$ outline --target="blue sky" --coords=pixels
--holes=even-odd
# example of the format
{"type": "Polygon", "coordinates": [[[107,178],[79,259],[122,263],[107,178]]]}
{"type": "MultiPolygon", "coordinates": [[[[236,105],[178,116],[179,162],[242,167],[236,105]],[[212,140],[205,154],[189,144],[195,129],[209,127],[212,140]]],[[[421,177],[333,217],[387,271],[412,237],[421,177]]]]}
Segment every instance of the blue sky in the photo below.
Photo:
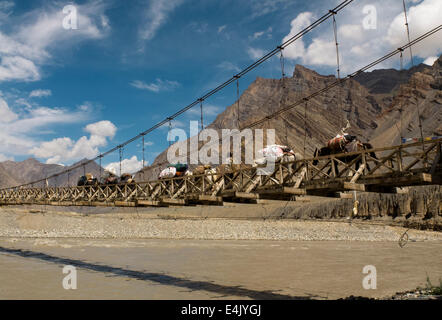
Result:
{"type": "MultiPolygon", "coordinates": [[[[85,157],[91,158],[145,130],[224,81],[279,44],[286,38],[300,30],[340,2],[322,0],[306,1],[284,0],[206,0],[60,1],[42,1],[0,0],[0,157],[0,161],[12,159],[17,161],[32,157],[48,163],[70,164],[85,157]],[[77,29],[67,30],[63,28],[63,21],[71,12],[62,12],[66,5],[73,5],[77,13],[77,29]]],[[[350,73],[406,42],[401,13],[401,1],[373,1],[357,0],[337,16],[343,74],[350,73]],[[368,4],[376,8],[376,28],[366,29],[363,24],[368,4]]],[[[285,50],[287,75],[291,75],[295,63],[303,64],[321,73],[334,74],[336,69],[331,21],[327,21],[306,37],[285,50]]],[[[442,8],[440,1],[434,0],[408,1],[412,38],[439,24],[442,8]]],[[[236,99],[236,87],[229,87],[205,102],[206,125],[236,99]]],[[[281,74],[279,58],[275,57],[240,80],[241,92],[258,76],[278,79],[281,74]]],[[[146,158],[150,163],[167,145],[167,128],[162,128],[146,136],[146,158]]],[[[430,63],[441,53],[442,38],[438,35],[415,49],[416,61],[430,63]]],[[[123,150],[128,172],[137,167],[141,159],[141,140],[123,150]]],[[[197,112],[188,112],[175,121],[173,125],[188,128],[188,121],[200,118],[197,112]]],[[[104,165],[114,162],[119,158],[117,153],[103,160],[104,165]]],[[[379,67],[398,67],[398,59],[387,62],[379,67]]]]}

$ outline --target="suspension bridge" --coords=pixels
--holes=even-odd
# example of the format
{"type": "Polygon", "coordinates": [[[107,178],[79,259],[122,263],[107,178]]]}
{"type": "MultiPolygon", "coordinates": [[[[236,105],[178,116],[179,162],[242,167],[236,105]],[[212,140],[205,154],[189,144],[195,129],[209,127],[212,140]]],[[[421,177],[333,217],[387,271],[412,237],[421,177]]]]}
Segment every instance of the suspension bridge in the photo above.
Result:
{"type": "Polygon", "coordinates": [[[267,175],[259,174],[259,168],[250,167],[218,173],[210,173],[121,184],[65,187],[49,186],[46,181],[64,175],[68,175],[74,170],[82,167],[85,173],[87,164],[99,161],[100,171],[103,157],[119,151],[121,169],[122,151],[125,146],[138,140],[142,139],[143,169],[145,165],[145,149],[144,139],[146,135],[166,124],[171,128],[172,120],[194,107],[199,106],[201,114],[201,127],[203,131],[204,101],[231,84],[236,83],[238,99],[237,109],[238,119],[237,127],[241,130],[255,127],[296,107],[303,105],[305,110],[310,100],[338,86],[341,91],[342,84],[390,58],[399,55],[402,63],[403,52],[408,49],[413,62],[412,46],[431,36],[442,29],[441,24],[411,41],[409,34],[406,8],[404,3],[405,24],[408,37],[407,43],[345,77],[341,77],[340,72],[339,51],[336,15],[355,0],[347,0],[330,10],[309,26],[228,80],[170,116],[125,142],[77,166],[45,178],[14,187],[0,189],[0,205],[40,204],[51,205],[122,206],[155,206],[209,204],[219,205],[226,201],[254,201],[260,199],[294,199],[308,195],[336,196],[341,192],[349,191],[364,192],[396,192],[398,187],[438,184],[442,184],[442,175],[441,138],[429,140],[424,139],[418,103],[416,105],[421,137],[418,142],[404,143],[399,145],[311,158],[305,157],[293,161],[276,163],[273,171],[267,175]],[[280,54],[283,82],[285,77],[283,54],[284,49],[330,18],[332,19],[337,61],[337,80],[323,88],[291,103],[286,103],[278,110],[255,122],[241,126],[239,119],[239,79],[275,55],[280,54]]]}

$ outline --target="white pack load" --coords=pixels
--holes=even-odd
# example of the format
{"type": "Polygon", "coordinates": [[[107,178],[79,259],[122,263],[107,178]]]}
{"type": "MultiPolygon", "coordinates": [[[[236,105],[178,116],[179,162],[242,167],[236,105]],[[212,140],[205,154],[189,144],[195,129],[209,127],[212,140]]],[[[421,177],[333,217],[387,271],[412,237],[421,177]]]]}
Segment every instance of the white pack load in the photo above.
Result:
{"type": "Polygon", "coordinates": [[[168,167],[164,169],[160,172],[159,179],[167,178],[171,178],[175,177],[176,173],[176,168],[174,167],[168,167]]]}
{"type": "Polygon", "coordinates": [[[275,163],[280,161],[285,154],[290,154],[294,155],[294,154],[293,150],[292,150],[286,146],[278,145],[269,145],[264,148],[258,151],[258,157],[259,158],[255,159],[255,164],[260,165],[266,164],[268,162],[273,162],[275,163]]]}

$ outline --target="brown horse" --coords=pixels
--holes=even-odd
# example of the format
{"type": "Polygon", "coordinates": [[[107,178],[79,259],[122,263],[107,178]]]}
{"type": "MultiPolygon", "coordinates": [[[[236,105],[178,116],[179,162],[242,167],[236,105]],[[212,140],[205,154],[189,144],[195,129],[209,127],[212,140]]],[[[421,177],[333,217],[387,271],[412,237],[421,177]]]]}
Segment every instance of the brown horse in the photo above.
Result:
{"type": "MultiPolygon", "coordinates": [[[[373,146],[369,143],[364,143],[357,139],[352,139],[354,140],[345,146],[343,145],[336,149],[332,149],[327,146],[320,149],[315,149],[314,156],[315,157],[325,156],[335,154],[345,153],[373,149],[373,146]]],[[[359,156],[357,155],[352,155],[348,156],[344,155],[336,158],[345,163],[349,163],[359,156]]],[[[359,159],[355,164],[355,169],[358,170],[363,160],[359,159]]],[[[377,159],[376,153],[370,151],[370,156],[377,159]]],[[[337,175],[339,172],[336,163],[332,163],[334,164],[337,175]]],[[[313,165],[317,165],[319,160],[313,160],[313,165]]],[[[332,169],[331,167],[327,173],[328,175],[332,169]]],[[[370,168],[367,163],[367,169],[370,170],[370,168]]]]}

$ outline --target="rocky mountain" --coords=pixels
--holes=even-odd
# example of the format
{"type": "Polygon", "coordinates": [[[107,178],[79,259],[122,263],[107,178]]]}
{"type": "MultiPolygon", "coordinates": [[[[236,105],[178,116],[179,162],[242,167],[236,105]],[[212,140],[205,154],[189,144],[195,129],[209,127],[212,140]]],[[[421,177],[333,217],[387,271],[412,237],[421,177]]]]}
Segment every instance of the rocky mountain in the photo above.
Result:
{"type": "MultiPolygon", "coordinates": [[[[30,182],[39,180],[58,173],[67,170],[85,162],[86,158],[68,167],[55,164],[44,164],[33,158],[28,159],[20,162],[6,161],[0,163],[0,188],[15,186],[30,182]]],[[[69,177],[65,174],[48,180],[48,185],[53,186],[72,186],[76,184],[80,176],[84,175],[84,171],[98,177],[100,173],[100,167],[94,162],[85,166],[85,170],[81,167],[73,170],[69,173],[69,177]]],[[[37,185],[41,186],[46,183],[40,183],[37,185]]]]}
{"type": "MultiPolygon", "coordinates": [[[[442,135],[442,86],[442,56],[431,67],[421,64],[408,70],[386,69],[363,73],[339,86],[335,87],[292,109],[255,127],[264,129],[275,128],[277,143],[288,145],[302,155],[304,148],[304,135],[306,135],[306,156],[312,156],[315,148],[322,146],[339,132],[349,119],[351,127],[348,132],[357,136],[363,141],[369,141],[376,147],[399,144],[401,137],[420,137],[419,123],[417,114],[420,114],[424,136],[442,135]]],[[[237,102],[226,108],[208,127],[219,130],[243,127],[263,118],[285,106],[292,104],[302,98],[336,81],[334,75],[321,75],[314,71],[297,64],[292,76],[284,79],[267,79],[259,77],[244,91],[239,100],[239,117],[237,102]]],[[[140,180],[156,178],[160,170],[167,162],[167,149],[155,159],[152,166],[146,168],[135,177],[140,180]]]]}
{"type": "Polygon", "coordinates": [[[417,66],[415,66],[409,69],[402,70],[390,69],[380,69],[360,74],[355,80],[368,89],[370,93],[375,93],[379,94],[386,93],[390,93],[394,92],[398,90],[400,85],[408,83],[413,74],[417,72],[425,72],[431,69],[431,67],[422,63],[417,66]]]}

